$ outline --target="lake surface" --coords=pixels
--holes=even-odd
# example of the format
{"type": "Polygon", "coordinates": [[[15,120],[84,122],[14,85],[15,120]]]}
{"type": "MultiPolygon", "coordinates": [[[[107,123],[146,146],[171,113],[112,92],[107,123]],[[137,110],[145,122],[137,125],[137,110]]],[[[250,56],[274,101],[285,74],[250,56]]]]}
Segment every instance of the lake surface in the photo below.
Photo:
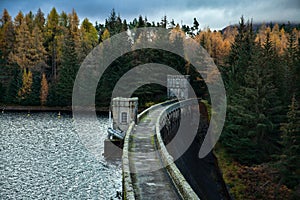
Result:
{"type": "MultiPolygon", "coordinates": [[[[0,199],[117,199],[116,195],[117,191],[122,192],[121,161],[108,162],[102,157],[96,159],[94,155],[88,151],[82,143],[74,127],[73,120],[71,115],[63,114],[58,118],[57,113],[31,113],[29,117],[26,113],[8,113],[0,113],[0,199]]],[[[97,118],[101,125],[99,132],[99,138],[104,141],[108,124],[108,117],[103,115],[97,118]]],[[[103,145],[99,148],[103,149],[103,145]]]]}

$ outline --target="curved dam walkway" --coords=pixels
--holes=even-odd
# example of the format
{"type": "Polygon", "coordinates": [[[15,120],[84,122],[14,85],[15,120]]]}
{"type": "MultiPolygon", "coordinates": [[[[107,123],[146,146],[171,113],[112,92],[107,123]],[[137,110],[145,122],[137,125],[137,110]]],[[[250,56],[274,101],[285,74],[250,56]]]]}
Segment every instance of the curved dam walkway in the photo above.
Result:
{"type": "Polygon", "coordinates": [[[138,124],[134,127],[131,133],[129,149],[130,154],[129,159],[129,163],[130,171],[134,193],[134,198],[137,199],[181,199],[181,198],[176,189],[165,168],[164,167],[159,154],[157,150],[155,139],[155,125],[158,117],[165,107],[161,106],[153,110],[144,116],[142,118],[138,124]]]}
{"type": "MultiPolygon", "coordinates": [[[[174,161],[174,157],[178,155],[178,150],[182,145],[186,145],[185,137],[189,134],[188,127],[193,123],[188,116],[194,118],[192,110],[194,105],[199,106],[197,101],[191,99],[178,102],[171,101],[153,106],[141,113],[138,117],[138,124],[131,123],[126,133],[124,144],[122,160],[123,182],[123,195],[124,199],[182,199],[193,199],[210,200],[231,199],[218,167],[217,161],[211,151],[205,158],[199,159],[198,155],[202,142],[201,142],[207,131],[205,112],[202,112],[202,120],[200,122],[197,134],[184,154],[174,161]],[[183,134],[177,142],[170,145],[169,143],[175,136],[180,128],[179,134],[183,134]],[[181,130],[179,124],[183,125],[181,130]]],[[[204,110],[200,108],[200,113],[204,110]]]]}

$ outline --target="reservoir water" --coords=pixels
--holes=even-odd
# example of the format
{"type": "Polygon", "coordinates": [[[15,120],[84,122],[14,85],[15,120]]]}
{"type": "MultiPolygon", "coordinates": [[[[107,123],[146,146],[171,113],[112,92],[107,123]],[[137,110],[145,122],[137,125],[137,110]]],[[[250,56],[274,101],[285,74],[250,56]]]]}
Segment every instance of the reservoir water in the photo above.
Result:
{"type": "MultiPolygon", "coordinates": [[[[121,161],[106,161],[103,157],[96,159],[94,155],[88,151],[82,143],[74,126],[73,120],[71,115],[63,114],[58,118],[57,113],[31,113],[29,117],[26,113],[8,113],[0,113],[0,199],[118,199],[117,192],[122,192],[121,161]]],[[[97,118],[101,125],[98,139],[104,140],[106,136],[106,130],[108,126],[108,117],[104,115],[97,118]]],[[[99,148],[103,149],[103,146],[99,148]]]]}

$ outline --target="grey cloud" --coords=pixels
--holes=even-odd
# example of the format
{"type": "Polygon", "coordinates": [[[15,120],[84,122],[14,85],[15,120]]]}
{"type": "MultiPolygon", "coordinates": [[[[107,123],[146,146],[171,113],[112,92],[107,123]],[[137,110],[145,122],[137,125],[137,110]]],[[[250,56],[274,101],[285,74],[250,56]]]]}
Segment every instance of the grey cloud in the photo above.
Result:
{"type": "Polygon", "coordinates": [[[175,19],[177,23],[181,23],[183,19],[183,23],[192,24],[194,16],[195,17],[199,18],[201,26],[208,25],[213,28],[221,28],[230,24],[238,22],[241,15],[245,15],[246,18],[254,18],[254,21],[288,21],[300,21],[300,0],[268,0],[264,1],[258,0],[187,0],[148,0],[144,1],[138,0],[85,0],[81,1],[77,0],[17,0],[13,1],[9,0],[0,0],[0,9],[7,8],[11,15],[15,16],[19,9],[26,13],[31,9],[34,13],[40,7],[46,15],[54,5],[60,13],[63,10],[70,13],[73,7],[81,19],[86,17],[94,21],[98,21],[103,22],[109,15],[112,9],[115,8],[116,12],[129,21],[140,15],[147,16],[150,21],[160,21],[163,15],[167,15],[169,19],[175,19]]]}

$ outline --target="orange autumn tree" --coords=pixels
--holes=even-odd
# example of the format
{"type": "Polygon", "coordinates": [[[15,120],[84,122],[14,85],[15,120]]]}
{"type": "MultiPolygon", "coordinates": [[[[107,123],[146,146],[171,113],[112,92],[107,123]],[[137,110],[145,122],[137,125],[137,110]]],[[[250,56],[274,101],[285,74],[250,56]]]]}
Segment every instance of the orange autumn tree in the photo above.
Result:
{"type": "Polygon", "coordinates": [[[42,75],[41,85],[40,94],[40,101],[42,106],[46,105],[48,94],[48,83],[44,72],[42,75]]]}
{"type": "Polygon", "coordinates": [[[32,91],[31,89],[33,81],[32,75],[31,71],[29,71],[24,68],[23,72],[22,81],[22,87],[19,89],[18,94],[18,98],[19,100],[23,100],[26,99],[31,92],[32,91]]]}

